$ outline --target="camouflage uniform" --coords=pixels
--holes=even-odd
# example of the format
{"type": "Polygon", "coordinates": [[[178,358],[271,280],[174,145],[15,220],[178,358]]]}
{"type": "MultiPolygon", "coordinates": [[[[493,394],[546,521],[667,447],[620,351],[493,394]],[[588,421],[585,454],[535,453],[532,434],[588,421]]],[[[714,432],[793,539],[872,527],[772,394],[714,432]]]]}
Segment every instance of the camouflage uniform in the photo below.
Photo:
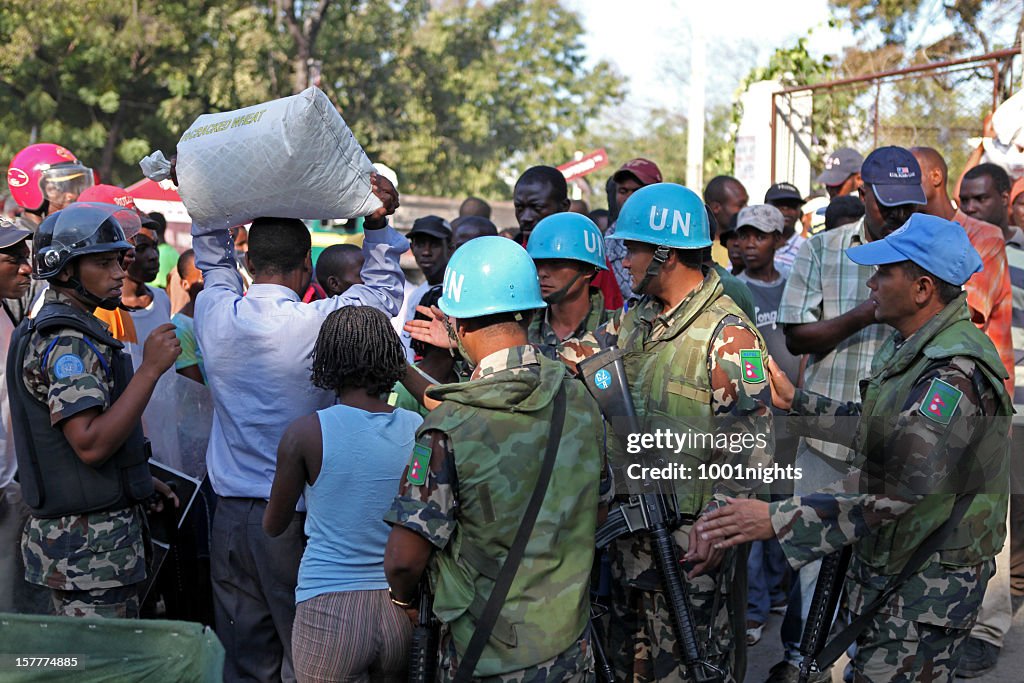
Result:
{"type": "Polygon", "coordinates": [[[428,393],[443,403],[428,415],[417,435],[417,443],[399,493],[384,520],[419,533],[435,547],[430,569],[435,591],[434,610],[446,629],[440,672],[442,680],[450,680],[456,666],[455,653],[464,651],[522,518],[540,467],[549,432],[553,400],[560,386],[566,389],[566,417],[555,467],[536,525],[493,633],[475,670],[479,681],[585,681],[592,675],[593,659],[584,637],[589,615],[588,593],[603,457],[598,445],[603,426],[595,404],[589,399],[582,384],[570,380],[563,365],[540,356],[532,347],[523,345],[484,357],[467,383],[435,386],[428,393]]]}
{"type": "Polygon", "coordinates": [[[963,294],[906,341],[894,334],[875,357],[872,377],[860,383],[864,404],[837,402],[810,392],[797,390],[790,414],[825,417],[806,427],[824,437],[841,433],[841,418],[859,417],[856,434],[848,443],[856,448],[863,470],[843,484],[842,492],[814,494],[771,503],[772,525],[792,566],[798,567],[852,543],[855,547],[845,583],[850,611],[859,615],[894,579],[919,544],[948,517],[957,492],[952,487],[979,476],[987,482],[956,529],[929,561],[884,603],[869,628],[859,639],[851,670],[853,680],[951,681],[956,667],[955,650],[969,634],[994,568],[994,557],[1004,542],[1008,479],[1006,437],[1010,407],[1001,379],[1005,372],[990,341],[971,324],[963,294]],[[935,396],[956,399],[936,402],[935,396]]]}
{"type": "MultiPolygon", "coordinates": [[[[138,588],[146,575],[144,532],[146,522],[140,507],[134,506],[124,509],[50,518],[31,517],[23,535],[22,546],[28,582],[50,588],[57,615],[68,616],[137,617],[139,605],[138,588]]],[[[49,405],[52,425],[56,430],[64,420],[91,408],[109,409],[113,383],[105,370],[114,361],[107,348],[97,356],[97,346],[86,341],[80,331],[69,330],[59,335],[38,335],[31,340],[23,371],[23,381],[30,392],[49,405]],[[45,355],[46,367],[41,366],[45,355]]],[[[53,302],[70,303],[69,298],[53,289],[47,289],[44,304],[53,302]]]]}
{"type": "MultiPolygon", "coordinates": [[[[642,299],[625,315],[617,316],[598,333],[627,352],[624,361],[633,399],[644,433],[666,428],[678,433],[691,429],[706,432],[764,434],[767,446],[726,451],[694,448],[677,455],[665,454],[663,459],[693,468],[690,479],[674,481],[684,524],[673,533],[679,558],[687,551],[691,523],[700,513],[724,503],[724,495],[745,495],[761,481],[701,480],[695,467],[702,462],[756,467],[771,464],[771,437],[770,392],[764,371],[745,377],[740,352],[746,349],[762,357],[766,346],[755,327],[724,293],[716,271],[707,271],[704,282],[670,312],[650,297],[642,299]]],[[[612,596],[609,653],[618,681],[686,681],[647,534],[620,538],[609,547],[612,571],[612,596]]],[[[728,671],[735,663],[733,650],[744,645],[736,633],[736,616],[731,621],[729,611],[746,604],[745,581],[734,550],[728,554],[717,571],[686,581],[698,635],[708,661],[728,671]]],[[[613,470],[632,461],[635,456],[615,455],[613,470]]],[[[626,479],[615,471],[615,480],[626,479]]]]}
{"type": "MultiPolygon", "coordinates": [[[[566,650],[545,661],[529,667],[502,674],[474,678],[480,683],[531,683],[535,681],[551,682],[562,681],[569,683],[589,683],[596,680],[594,672],[594,655],[589,650],[589,643],[587,637],[581,637],[566,650]]],[[[454,641],[449,631],[445,629],[441,636],[440,643],[439,672],[441,681],[454,681],[458,669],[459,658],[454,641]]]]}
{"type": "Polygon", "coordinates": [[[597,340],[594,335],[595,331],[617,314],[618,310],[605,310],[603,293],[596,289],[590,296],[590,311],[574,332],[564,339],[560,339],[549,323],[547,317],[548,309],[535,310],[528,332],[529,341],[544,355],[554,360],[562,360],[574,373],[578,362],[600,350],[597,340]]]}

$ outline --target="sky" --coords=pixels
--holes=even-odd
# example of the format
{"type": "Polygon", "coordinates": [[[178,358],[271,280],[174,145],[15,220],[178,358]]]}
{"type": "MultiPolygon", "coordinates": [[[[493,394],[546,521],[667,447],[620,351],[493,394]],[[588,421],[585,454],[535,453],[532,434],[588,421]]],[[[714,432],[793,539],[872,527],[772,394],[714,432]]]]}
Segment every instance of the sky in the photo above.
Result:
{"type": "Polygon", "coordinates": [[[740,80],[755,64],[764,65],[776,47],[790,45],[813,28],[809,44],[812,54],[838,53],[855,40],[848,29],[829,29],[827,0],[788,0],[784,3],[767,3],[762,0],[721,0],[705,3],[692,0],[635,0],[631,3],[584,0],[566,0],[566,4],[581,15],[586,33],[583,41],[590,59],[606,59],[628,78],[629,90],[626,106],[678,108],[686,110],[686,91],[670,73],[669,65],[688,63],[690,30],[700,30],[708,45],[706,95],[709,103],[730,101],[740,80]],[[722,22],[722,15],[735,19],[730,25],[722,22]]]}
{"type": "MultiPolygon", "coordinates": [[[[840,55],[844,49],[865,38],[856,38],[848,24],[829,27],[828,0],[789,0],[773,3],[762,0],[631,0],[563,0],[564,4],[580,13],[585,29],[584,43],[589,60],[604,59],[616,66],[629,85],[626,107],[663,108],[686,111],[687,89],[671,72],[671,66],[687,74],[692,30],[705,37],[707,45],[707,77],[704,91],[709,104],[732,102],[738,84],[754,65],[765,65],[775,48],[793,45],[799,37],[809,35],[808,48],[816,58],[826,54],[840,55]]],[[[916,27],[908,33],[908,48],[926,45],[949,34],[954,29],[945,16],[944,0],[924,0],[916,27]]],[[[1012,43],[1020,7],[1010,0],[990,3],[981,23],[997,30],[988,34],[993,44],[1012,43]]]]}

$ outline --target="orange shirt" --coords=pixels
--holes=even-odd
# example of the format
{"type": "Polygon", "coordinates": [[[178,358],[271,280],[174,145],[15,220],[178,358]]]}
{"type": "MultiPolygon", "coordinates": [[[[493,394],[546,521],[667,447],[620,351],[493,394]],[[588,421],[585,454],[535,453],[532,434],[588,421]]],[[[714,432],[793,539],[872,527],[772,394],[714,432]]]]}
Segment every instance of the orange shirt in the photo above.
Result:
{"type": "Polygon", "coordinates": [[[971,243],[980,255],[983,265],[983,270],[973,275],[965,285],[968,306],[971,310],[972,319],[979,329],[986,334],[993,343],[1009,375],[1005,385],[1010,396],[1014,396],[1014,376],[1015,360],[1013,348],[1011,327],[1012,317],[1012,296],[1009,270],[1005,252],[1005,240],[1000,227],[975,219],[958,210],[952,219],[963,227],[971,243]]]}
{"type": "Polygon", "coordinates": [[[112,336],[120,342],[138,343],[137,334],[133,321],[127,312],[119,308],[112,310],[108,310],[100,308],[96,308],[94,312],[95,317],[108,325],[112,336]]]}

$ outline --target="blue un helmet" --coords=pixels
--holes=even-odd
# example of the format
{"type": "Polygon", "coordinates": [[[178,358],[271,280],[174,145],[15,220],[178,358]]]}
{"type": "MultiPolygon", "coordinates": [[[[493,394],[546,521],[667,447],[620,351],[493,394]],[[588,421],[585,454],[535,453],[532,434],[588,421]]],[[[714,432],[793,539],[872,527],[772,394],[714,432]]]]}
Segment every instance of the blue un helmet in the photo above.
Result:
{"type": "Polygon", "coordinates": [[[484,236],[468,241],[452,255],[445,272],[442,293],[438,306],[447,315],[462,319],[529,310],[545,307],[541,294],[536,268],[530,256],[525,249],[510,239],[496,236],[484,236]]]}
{"type": "Polygon", "coordinates": [[[604,238],[598,227],[588,217],[572,212],[564,212],[547,216],[538,223],[530,234],[526,249],[532,259],[564,259],[583,262],[603,270],[607,269],[604,251],[604,238]]]}
{"type": "Polygon", "coordinates": [[[689,250],[710,247],[712,243],[704,204],[699,196],[688,188],[672,183],[657,183],[640,188],[629,197],[621,209],[611,239],[631,240],[668,248],[689,250]]]}

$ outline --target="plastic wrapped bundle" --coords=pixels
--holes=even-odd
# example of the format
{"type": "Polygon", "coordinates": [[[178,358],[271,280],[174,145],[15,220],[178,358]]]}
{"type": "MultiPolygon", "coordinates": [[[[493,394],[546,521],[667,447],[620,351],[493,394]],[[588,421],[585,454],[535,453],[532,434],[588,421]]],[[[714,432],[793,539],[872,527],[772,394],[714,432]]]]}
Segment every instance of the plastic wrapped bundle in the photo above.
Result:
{"type": "Polygon", "coordinates": [[[260,216],[337,219],[368,215],[381,206],[380,200],[371,192],[370,175],[374,168],[339,113],[321,90],[311,87],[300,94],[230,112],[200,115],[178,142],[176,170],[179,193],[193,221],[193,235],[246,223],[260,216]]]}

